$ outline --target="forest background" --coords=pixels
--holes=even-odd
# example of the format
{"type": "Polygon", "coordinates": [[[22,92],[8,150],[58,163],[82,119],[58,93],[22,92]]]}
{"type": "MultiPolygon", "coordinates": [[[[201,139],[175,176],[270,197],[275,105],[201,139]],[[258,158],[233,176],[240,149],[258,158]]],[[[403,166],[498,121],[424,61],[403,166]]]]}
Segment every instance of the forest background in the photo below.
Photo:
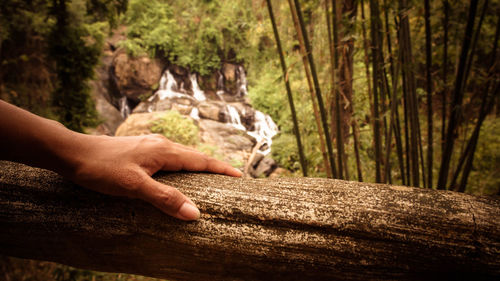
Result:
{"type": "Polygon", "coordinates": [[[281,129],[273,142],[272,157],[294,176],[304,175],[447,189],[478,194],[499,194],[500,190],[499,61],[498,47],[500,4],[496,1],[481,0],[419,1],[403,0],[395,1],[313,0],[309,1],[221,0],[149,0],[3,0],[0,8],[0,97],[40,115],[55,119],[72,129],[82,131],[99,124],[100,120],[89,92],[88,82],[93,79],[106,39],[120,26],[127,26],[127,39],[120,44],[130,56],[160,57],[202,75],[219,68],[223,62],[242,64],[247,71],[250,101],[254,107],[270,115],[281,129]],[[290,104],[291,99],[296,107],[292,115],[290,104]],[[276,33],[282,46],[278,52],[276,33]]]}
{"type": "Polygon", "coordinates": [[[120,44],[132,56],[161,57],[203,75],[220,67],[223,62],[242,63],[248,71],[249,93],[252,105],[271,116],[279,126],[281,132],[274,140],[273,157],[280,165],[296,174],[418,186],[448,188],[482,194],[499,193],[499,171],[498,84],[499,80],[498,59],[499,1],[271,1],[285,65],[285,74],[276,47],[276,40],[266,1],[205,1],[73,0],[35,1],[7,0],[1,5],[0,56],[2,64],[0,80],[2,98],[44,116],[57,119],[70,128],[81,131],[99,122],[87,85],[99,61],[105,40],[117,26],[127,25],[127,40],[120,44]],[[296,112],[292,114],[284,81],[289,84],[296,112]],[[301,142],[299,150],[292,115],[296,118],[301,142]]]}

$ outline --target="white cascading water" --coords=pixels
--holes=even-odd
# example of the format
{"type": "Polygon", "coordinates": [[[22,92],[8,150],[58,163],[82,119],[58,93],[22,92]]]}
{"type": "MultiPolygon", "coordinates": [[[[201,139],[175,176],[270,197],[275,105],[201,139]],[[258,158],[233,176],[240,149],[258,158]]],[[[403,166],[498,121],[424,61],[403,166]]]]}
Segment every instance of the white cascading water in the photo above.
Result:
{"type": "Polygon", "coordinates": [[[166,98],[175,98],[190,97],[190,96],[181,92],[177,91],[179,88],[176,81],[170,71],[166,70],[163,74],[160,80],[160,83],[158,91],[154,94],[161,100],[165,99],[166,98]]]}
{"type": "Polygon", "coordinates": [[[190,117],[195,120],[199,120],[200,119],[199,112],[198,108],[194,107],[193,107],[192,111],[191,109],[190,117]]]}
{"type": "Polygon", "coordinates": [[[223,97],[224,91],[224,80],[223,76],[219,71],[219,77],[217,83],[217,89],[216,93],[220,100],[223,101],[224,101],[223,97]]]}
{"type": "MultiPolygon", "coordinates": [[[[241,118],[237,109],[230,105],[226,105],[230,118],[230,124],[240,130],[244,131],[249,135],[256,139],[257,143],[262,143],[263,150],[259,150],[260,154],[267,155],[271,150],[272,139],[278,132],[278,128],[270,116],[259,111],[255,110],[255,122],[253,131],[247,131],[241,122],[241,118]]],[[[205,93],[199,87],[196,74],[191,74],[190,77],[193,92],[193,96],[186,94],[184,89],[180,88],[170,71],[166,70],[161,77],[158,91],[149,99],[150,103],[154,101],[156,96],[161,100],[168,98],[187,98],[194,99],[198,101],[203,101],[207,100],[205,93]]],[[[236,82],[239,84],[237,95],[241,97],[247,94],[247,82],[245,73],[243,67],[239,66],[238,71],[239,75],[236,82]]],[[[222,96],[224,92],[223,88],[224,84],[222,75],[219,75],[216,94],[223,101],[222,96]]],[[[200,120],[198,108],[194,107],[189,116],[196,120],[200,120]]]]}
{"type": "Polygon", "coordinates": [[[237,96],[239,96],[241,97],[247,94],[247,83],[245,71],[243,67],[242,66],[238,66],[239,77],[238,78],[238,84],[240,85],[238,89],[237,96]]]}
{"type": "Polygon", "coordinates": [[[258,151],[264,155],[267,155],[271,150],[272,139],[278,132],[278,128],[270,116],[256,110],[255,113],[255,121],[254,125],[255,127],[254,131],[247,132],[248,134],[256,139],[258,143],[264,140],[264,144],[267,144],[267,149],[258,151]]]}
{"type": "Polygon", "coordinates": [[[226,107],[228,111],[229,112],[231,125],[238,129],[246,131],[246,129],[242,124],[240,116],[236,108],[230,105],[226,105],[226,107]]]}
{"type": "Polygon", "coordinates": [[[127,102],[127,97],[124,96],[119,99],[119,103],[120,113],[123,118],[127,118],[130,114],[130,108],[127,102]]]}
{"type": "Polygon", "coordinates": [[[190,75],[190,80],[192,85],[193,95],[196,100],[201,101],[205,101],[206,99],[206,97],[204,93],[199,87],[197,81],[197,75],[194,73],[190,75]]]}

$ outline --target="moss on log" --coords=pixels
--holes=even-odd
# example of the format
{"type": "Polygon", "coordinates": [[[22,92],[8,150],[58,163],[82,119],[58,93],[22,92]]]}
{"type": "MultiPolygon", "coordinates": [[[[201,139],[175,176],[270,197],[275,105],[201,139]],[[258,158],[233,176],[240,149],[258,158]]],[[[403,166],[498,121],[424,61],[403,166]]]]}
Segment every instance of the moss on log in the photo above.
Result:
{"type": "Polygon", "coordinates": [[[171,218],[142,201],[103,195],[77,186],[48,171],[8,162],[0,162],[0,252],[7,255],[58,262],[78,267],[103,271],[132,273],[175,280],[309,280],[430,279],[465,277],[492,279],[500,277],[500,202],[498,198],[478,197],[453,192],[315,178],[290,178],[259,180],[240,179],[210,174],[177,173],[173,174],[162,173],[154,176],[157,180],[175,186],[194,200],[202,212],[201,219],[195,222],[184,222],[171,218]]]}

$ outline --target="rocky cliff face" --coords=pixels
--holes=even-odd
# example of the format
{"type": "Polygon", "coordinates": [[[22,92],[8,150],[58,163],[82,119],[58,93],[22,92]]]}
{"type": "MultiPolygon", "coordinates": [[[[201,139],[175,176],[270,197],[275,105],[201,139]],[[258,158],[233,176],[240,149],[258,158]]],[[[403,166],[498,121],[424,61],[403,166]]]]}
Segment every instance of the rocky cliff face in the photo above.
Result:
{"type": "Polygon", "coordinates": [[[147,134],[151,133],[152,123],[159,118],[164,111],[175,110],[193,120],[199,128],[200,143],[217,149],[216,155],[224,160],[239,166],[249,175],[256,177],[267,176],[275,170],[277,165],[269,156],[273,136],[278,132],[277,126],[269,116],[252,108],[248,101],[246,73],[242,65],[224,63],[219,70],[205,76],[201,76],[184,68],[158,60],[145,57],[131,58],[125,53],[114,48],[116,42],[109,42],[110,47],[103,60],[103,64],[98,72],[99,79],[95,83],[94,95],[99,102],[101,114],[105,118],[106,129],[101,132],[123,136],[147,134]],[[118,111],[122,118],[116,117],[118,111]],[[114,105],[113,109],[108,105],[114,105]]]}

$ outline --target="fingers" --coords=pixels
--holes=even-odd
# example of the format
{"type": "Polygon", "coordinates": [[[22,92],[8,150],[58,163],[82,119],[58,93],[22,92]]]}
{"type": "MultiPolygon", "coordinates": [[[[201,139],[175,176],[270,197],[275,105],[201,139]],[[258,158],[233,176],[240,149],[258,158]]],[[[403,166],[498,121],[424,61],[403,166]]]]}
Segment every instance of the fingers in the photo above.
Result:
{"type": "Polygon", "coordinates": [[[208,156],[192,148],[173,142],[166,143],[176,150],[175,159],[171,159],[172,154],[170,154],[168,148],[164,150],[165,154],[163,157],[165,163],[162,169],[167,171],[176,170],[199,171],[204,171],[214,173],[223,174],[236,177],[242,176],[242,172],[239,170],[224,162],[208,156]],[[172,165],[171,161],[176,161],[175,165],[172,165]]]}
{"type": "Polygon", "coordinates": [[[192,171],[204,171],[214,173],[223,174],[236,177],[239,177],[243,174],[239,170],[224,162],[208,156],[200,152],[194,150],[179,148],[181,157],[177,160],[180,161],[183,170],[192,171]]]}
{"type": "Polygon", "coordinates": [[[149,177],[148,176],[139,192],[139,198],[145,200],[164,212],[169,215],[186,221],[199,219],[200,215],[200,212],[193,202],[178,190],[176,188],[162,184],[149,177]]]}

